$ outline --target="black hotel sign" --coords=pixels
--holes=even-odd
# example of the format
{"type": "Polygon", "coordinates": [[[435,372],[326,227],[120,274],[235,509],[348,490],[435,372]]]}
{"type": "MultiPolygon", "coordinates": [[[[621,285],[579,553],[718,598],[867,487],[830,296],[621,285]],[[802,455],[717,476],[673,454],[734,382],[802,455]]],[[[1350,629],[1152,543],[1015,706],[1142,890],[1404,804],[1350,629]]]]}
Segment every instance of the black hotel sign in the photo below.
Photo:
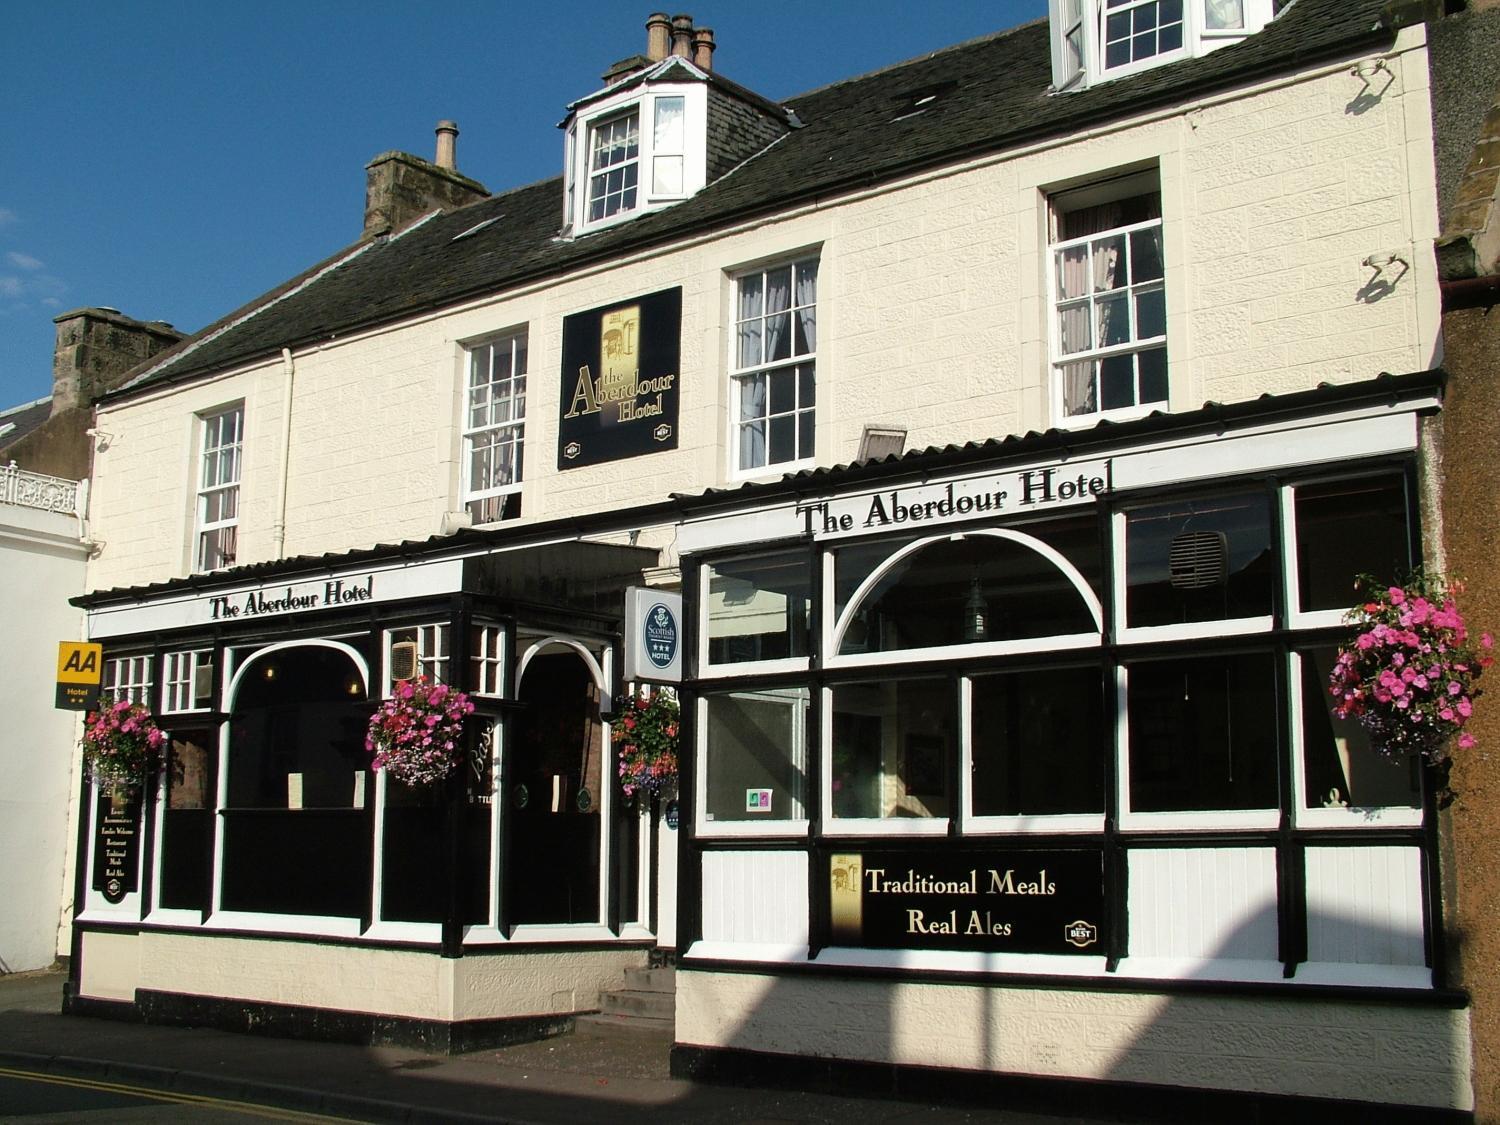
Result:
{"type": "Polygon", "coordinates": [[[119,903],[130,893],[138,890],[139,844],[141,821],[141,795],[139,790],[114,787],[107,785],[101,786],[96,805],[93,874],[92,887],[111,903],[119,903]]]}
{"type": "Polygon", "coordinates": [[[563,323],[558,469],[601,463],[677,447],[682,289],[673,288],[566,317],[563,323]]]}
{"type": "Polygon", "coordinates": [[[1104,905],[1103,860],[1100,848],[1042,850],[1013,849],[977,852],[866,851],[831,855],[828,874],[828,945],[862,947],[1054,954],[1102,954],[1104,905]]]}

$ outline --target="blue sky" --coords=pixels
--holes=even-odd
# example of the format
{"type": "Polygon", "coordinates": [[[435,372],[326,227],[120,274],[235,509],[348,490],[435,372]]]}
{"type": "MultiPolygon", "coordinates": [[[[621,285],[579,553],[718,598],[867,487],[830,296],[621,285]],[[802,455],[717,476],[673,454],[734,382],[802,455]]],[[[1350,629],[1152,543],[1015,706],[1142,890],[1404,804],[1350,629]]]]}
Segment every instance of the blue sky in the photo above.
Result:
{"type": "MultiPolygon", "coordinates": [[[[609,63],[644,50],[650,3],[576,2],[545,6],[457,0],[434,7],[391,0],[261,0],[254,4],[51,1],[8,4],[0,44],[0,408],[49,394],[55,314],[80,306],[101,305],[193,332],[358,237],[363,217],[364,165],[379,152],[398,148],[431,159],[437,119],[459,122],[458,168],[495,191],[558,175],[565,104],[595,88],[609,63]]],[[[687,11],[716,34],[715,69],[772,99],[784,97],[1045,15],[1046,0],[999,0],[920,4],[905,0],[821,3],[762,0],[757,4],[705,2],[659,10],[687,11]]]]}

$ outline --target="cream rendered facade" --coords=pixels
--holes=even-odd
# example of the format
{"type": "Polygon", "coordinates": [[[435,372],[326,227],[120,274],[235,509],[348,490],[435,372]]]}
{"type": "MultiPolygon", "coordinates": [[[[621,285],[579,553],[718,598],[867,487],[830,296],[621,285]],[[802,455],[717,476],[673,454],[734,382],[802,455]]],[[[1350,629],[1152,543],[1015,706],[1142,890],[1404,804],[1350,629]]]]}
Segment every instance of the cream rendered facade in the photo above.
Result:
{"type": "Polygon", "coordinates": [[[190,573],[195,481],[185,472],[160,488],[160,465],[193,465],[197,418],[229,403],[245,403],[239,562],[274,560],[281,463],[288,458],[284,556],[328,553],[437,534],[458,503],[464,344],[512,329],[529,330],[531,361],[522,513],[542,520],[621,509],[744,479],[727,464],[732,273],[816,251],[820,259],[818,465],[852,461],[866,423],[903,426],[914,449],[1053,427],[1048,371],[1047,194],[1139,166],[1158,167],[1162,197],[1171,411],[1430,367],[1439,361],[1431,118],[1422,27],[1403,30],[1386,61],[1392,84],[1369,104],[1352,59],[1156,114],[722,231],[603,267],[343,338],[272,360],[100,406],[98,426],[120,436],[96,456],[94,513],[105,548],[89,568],[90,589],[123,587],[190,573]],[[636,463],[555,470],[562,318],[572,312],[671,285],[683,286],[680,446],[636,463]],[[288,381],[291,385],[290,445],[283,447],[288,381]]]}
{"type": "MultiPolygon", "coordinates": [[[[521,524],[620,513],[606,538],[662,548],[663,582],[673,583],[678,543],[662,511],[632,528],[627,513],[677,495],[781,477],[737,471],[730,462],[735,275],[749,267],[818,258],[816,465],[853,462],[865,425],[904,428],[911,449],[958,445],[1060,426],[1053,385],[1049,198],[1123,173],[1154,169],[1160,189],[1171,413],[1436,368],[1441,361],[1432,124],[1424,29],[1400,30],[1390,51],[1321,64],[1195,100],[729,226],[538,282],[179,383],[140,387],[99,406],[97,428],[114,436],[95,458],[94,533],[106,546],[89,564],[88,588],[101,592],[166,581],[192,573],[199,419],[238,403],[245,410],[237,565],[352,551],[444,533],[460,511],[467,345],[525,331],[530,355],[521,524]],[[678,285],[682,290],[679,447],[634,460],[558,470],[556,452],[568,378],[560,375],[565,316],[678,285]],[[162,466],[184,467],[163,487],[162,466]]],[[[789,852],[742,859],[747,916],[686,926],[681,944],[723,942],[678,976],[678,1044],[690,1047],[1028,1075],[1395,1103],[1463,1112],[1473,1107],[1467,1010],[1456,1004],[1157,990],[1151,981],[1076,990],[1059,980],[895,979],[773,969],[808,952],[807,902],[817,875],[789,852]]],[[[442,962],[421,952],[225,934],[154,932],[82,932],[79,997],[124,1003],[159,990],[449,1022],[579,1011],[640,955],[611,951],[488,950],[442,962]]],[[[1395,885],[1418,864],[1414,845],[1372,881],[1395,885]]],[[[1275,897],[1275,863],[1265,860],[1256,889],[1275,897]]],[[[1362,452],[1418,456],[1417,425],[1406,445],[1362,452]]]]}

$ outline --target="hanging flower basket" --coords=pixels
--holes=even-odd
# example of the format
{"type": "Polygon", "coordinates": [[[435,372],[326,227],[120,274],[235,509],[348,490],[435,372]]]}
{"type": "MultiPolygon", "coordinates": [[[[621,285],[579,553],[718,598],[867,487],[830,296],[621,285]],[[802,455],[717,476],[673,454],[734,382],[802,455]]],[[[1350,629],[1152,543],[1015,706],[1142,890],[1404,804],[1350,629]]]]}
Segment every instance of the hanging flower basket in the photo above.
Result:
{"type": "Polygon", "coordinates": [[[1461,749],[1473,747],[1475,739],[1463,729],[1472,715],[1478,677],[1493,661],[1488,652],[1494,642],[1488,632],[1481,636],[1478,649],[1471,645],[1465,623],[1454,600],[1461,587],[1417,571],[1403,585],[1383,586],[1362,577],[1355,587],[1366,600],[1345,616],[1356,635],[1341,648],[1329,680],[1336,716],[1356,718],[1369,735],[1374,749],[1392,758],[1416,753],[1435,765],[1448,760],[1450,739],[1461,749]]]}
{"type": "Polygon", "coordinates": [[[633,797],[638,791],[658,795],[675,784],[678,772],[679,731],[680,707],[675,698],[660,691],[628,699],[616,717],[612,728],[611,739],[616,751],[621,788],[626,797],[633,797]]]}
{"type": "Polygon", "coordinates": [[[373,756],[372,769],[388,771],[388,776],[408,786],[429,784],[446,778],[461,761],[463,755],[462,732],[464,719],[476,709],[464,692],[420,678],[397,681],[391,698],[382,703],[372,716],[367,731],[366,748],[373,756]]]}
{"type": "Polygon", "coordinates": [[[82,742],[83,757],[90,778],[101,784],[135,788],[143,786],[160,759],[168,737],[158,728],[148,708],[127,699],[104,696],[100,708],[87,714],[82,742]]]}

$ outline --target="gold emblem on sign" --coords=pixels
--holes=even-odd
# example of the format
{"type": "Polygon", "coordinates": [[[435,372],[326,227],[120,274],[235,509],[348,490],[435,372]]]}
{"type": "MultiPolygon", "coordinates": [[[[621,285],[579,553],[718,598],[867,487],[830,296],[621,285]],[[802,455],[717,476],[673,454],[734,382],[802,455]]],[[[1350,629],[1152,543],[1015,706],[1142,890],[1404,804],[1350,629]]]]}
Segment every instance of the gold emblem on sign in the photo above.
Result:
{"type": "Polygon", "coordinates": [[[637,395],[638,372],[638,355],[641,315],[639,304],[605,313],[601,319],[600,357],[601,369],[599,400],[603,402],[632,399],[637,395]]]}
{"type": "Polygon", "coordinates": [[[830,925],[832,941],[836,944],[860,944],[862,937],[862,881],[863,877],[862,856],[858,854],[834,854],[830,862],[830,925]]]}

